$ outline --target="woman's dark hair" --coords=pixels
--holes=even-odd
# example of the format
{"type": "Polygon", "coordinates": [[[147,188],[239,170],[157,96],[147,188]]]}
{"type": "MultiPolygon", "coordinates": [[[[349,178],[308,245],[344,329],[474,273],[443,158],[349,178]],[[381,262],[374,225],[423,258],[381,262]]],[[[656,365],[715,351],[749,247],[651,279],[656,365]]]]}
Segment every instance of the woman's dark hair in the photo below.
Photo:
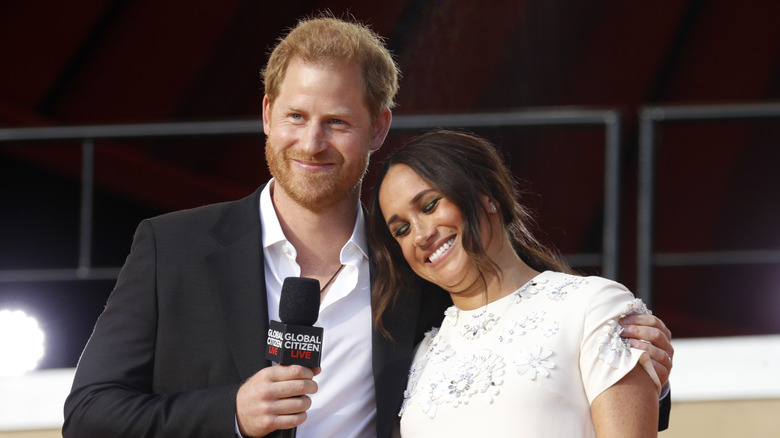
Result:
{"type": "Polygon", "coordinates": [[[485,243],[480,240],[481,218],[488,213],[480,197],[487,196],[499,209],[499,213],[514,250],[524,262],[537,271],[553,270],[563,272],[572,272],[556,253],[542,245],[530,231],[536,224],[529,210],[519,203],[520,192],[514,179],[494,146],[487,140],[471,133],[447,130],[435,130],[416,137],[396,151],[385,161],[376,177],[369,208],[368,231],[372,262],[375,266],[372,285],[372,305],[375,327],[387,337],[389,336],[382,323],[382,315],[397,300],[398,294],[421,281],[405,260],[399,245],[389,230],[379,203],[379,190],[389,169],[395,165],[405,164],[436,190],[461,210],[463,219],[462,245],[485,281],[485,274],[498,275],[498,268],[486,254],[485,243]]]}

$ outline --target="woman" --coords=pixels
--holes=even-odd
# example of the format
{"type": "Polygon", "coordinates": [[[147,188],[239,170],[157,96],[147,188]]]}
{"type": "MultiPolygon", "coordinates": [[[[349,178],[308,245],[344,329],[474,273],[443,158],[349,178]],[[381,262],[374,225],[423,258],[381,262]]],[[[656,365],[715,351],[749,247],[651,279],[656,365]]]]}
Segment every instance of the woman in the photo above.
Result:
{"type": "Polygon", "coordinates": [[[616,322],[623,314],[648,312],[642,303],[620,284],[598,277],[579,277],[532,236],[530,214],[517,201],[519,193],[510,174],[492,145],[477,136],[453,131],[436,131],[420,136],[392,155],[378,174],[371,203],[369,234],[376,263],[389,268],[378,270],[374,285],[375,323],[381,328],[381,313],[392,304],[407,282],[423,280],[434,284],[450,293],[454,306],[447,310],[440,329],[427,334],[415,355],[401,413],[400,433],[404,437],[428,436],[631,437],[656,436],[660,383],[647,353],[632,348],[619,336],[621,327],[616,322]]]}

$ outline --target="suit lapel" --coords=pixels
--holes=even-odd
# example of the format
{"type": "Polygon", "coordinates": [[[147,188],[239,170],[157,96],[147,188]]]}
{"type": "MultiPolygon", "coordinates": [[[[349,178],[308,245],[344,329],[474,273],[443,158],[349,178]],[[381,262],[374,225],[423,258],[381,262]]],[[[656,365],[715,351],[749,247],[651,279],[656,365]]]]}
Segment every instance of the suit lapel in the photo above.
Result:
{"type": "Polygon", "coordinates": [[[227,339],[233,355],[234,361],[242,380],[249,378],[260,369],[271,364],[264,357],[265,342],[268,325],[268,315],[263,265],[262,241],[259,214],[259,195],[262,187],[252,195],[229,205],[220,219],[212,229],[211,235],[223,245],[207,257],[207,267],[213,270],[212,276],[218,283],[213,289],[227,339]]]}
{"type": "MultiPolygon", "coordinates": [[[[378,331],[374,330],[372,343],[373,349],[373,363],[377,411],[377,437],[382,438],[390,436],[401,404],[403,389],[405,388],[415,346],[417,334],[422,328],[417,327],[421,303],[419,291],[406,291],[412,293],[402,293],[396,305],[389,308],[383,319],[385,327],[391,334],[393,341],[389,341],[378,331]]],[[[376,269],[371,262],[371,270],[376,269]]]]}

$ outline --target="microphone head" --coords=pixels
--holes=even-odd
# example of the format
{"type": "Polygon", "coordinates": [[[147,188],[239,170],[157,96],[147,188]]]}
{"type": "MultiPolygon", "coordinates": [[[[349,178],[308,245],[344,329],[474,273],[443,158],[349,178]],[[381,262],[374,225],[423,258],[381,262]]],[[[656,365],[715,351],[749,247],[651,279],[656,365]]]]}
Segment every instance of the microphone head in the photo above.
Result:
{"type": "Polygon", "coordinates": [[[303,277],[286,277],[283,283],[279,307],[279,316],[282,323],[298,325],[304,325],[311,326],[317,321],[320,307],[320,294],[319,281],[315,279],[303,277]]]}

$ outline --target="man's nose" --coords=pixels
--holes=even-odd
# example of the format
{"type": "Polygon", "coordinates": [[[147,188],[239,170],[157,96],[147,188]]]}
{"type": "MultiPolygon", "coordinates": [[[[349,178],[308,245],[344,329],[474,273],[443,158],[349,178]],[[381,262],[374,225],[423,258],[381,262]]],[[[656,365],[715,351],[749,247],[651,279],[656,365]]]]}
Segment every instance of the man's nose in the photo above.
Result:
{"type": "Polygon", "coordinates": [[[310,123],[306,128],[302,139],[301,140],[302,150],[311,156],[313,156],[327,148],[325,132],[322,126],[316,123],[310,123]]]}

